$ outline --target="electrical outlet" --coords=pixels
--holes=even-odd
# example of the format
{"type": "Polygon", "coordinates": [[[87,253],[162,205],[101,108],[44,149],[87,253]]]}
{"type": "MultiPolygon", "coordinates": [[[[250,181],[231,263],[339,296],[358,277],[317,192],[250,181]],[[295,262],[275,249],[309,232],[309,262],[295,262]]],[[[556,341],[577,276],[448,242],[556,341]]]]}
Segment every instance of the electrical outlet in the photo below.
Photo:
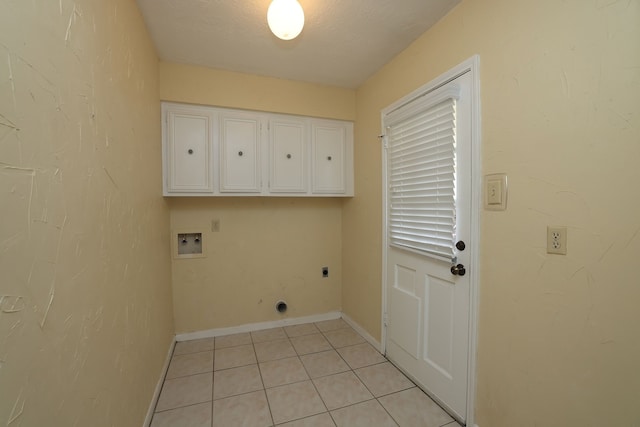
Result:
{"type": "Polygon", "coordinates": [[[547,253],[551,254],[555,254],[566,255],[567,251],[567,228],[558,226],[554,227],[548,226],[547,229],[547,253]]]}
{"type": "Polygon", "coordinates": [[[322,267],[322,277],[325,278],[329,277],[329,268],[327,267],[322,267]]]}

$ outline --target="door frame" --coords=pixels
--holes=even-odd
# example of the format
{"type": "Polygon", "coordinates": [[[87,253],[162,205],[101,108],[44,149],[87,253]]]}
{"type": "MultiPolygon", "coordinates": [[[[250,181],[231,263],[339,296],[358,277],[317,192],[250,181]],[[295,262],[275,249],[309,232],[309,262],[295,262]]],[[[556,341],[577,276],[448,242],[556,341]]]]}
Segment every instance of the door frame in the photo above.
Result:
{"type": "MultiPolygon", "coordinates": [[[[481,141],[479,55],[474,55],[451,69],[388,106],[381,111],[380,121],[382,125],[385,114],[453,80],[463,74],[470,73],[471,81],[471,196],[471,226],[469,243],[470,255],[469,269],[470,283],[469,314],[469,338],[466,421],[467,426],[473,426],[475,422],[474,414],[476,397],[476,365],[478,334],[477,328],[480,278],[479,264],[480,212],[482,205],[482,192],[481,159],[480,155],[481,141]]],[[[382,284],[381,351],[386,355],[387,319],[387,291],[389,285],[387,279],[387,250],[388,246],[387,205],[388,192],[387,183],[387,161],[385,129],[381,125],[382,145],[382,186],[383,190],[382,205],[383,210],[382,233],[382,284]]]]}

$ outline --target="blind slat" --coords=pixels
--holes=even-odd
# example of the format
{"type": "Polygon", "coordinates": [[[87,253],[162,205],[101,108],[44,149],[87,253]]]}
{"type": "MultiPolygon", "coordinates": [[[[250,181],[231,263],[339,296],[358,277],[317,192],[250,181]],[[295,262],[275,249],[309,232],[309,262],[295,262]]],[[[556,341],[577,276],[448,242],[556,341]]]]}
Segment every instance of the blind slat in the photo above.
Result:
{"type": "Polygon", "coordinates": [[[402,138],[402,142],[398,142],[397,149],[404,149],[416,141],[434,142],[446,137],[452,133],[453,121],[447,121],[438,124],[438,128],[417,129],[412,129],[404,131],[391,132],[390,137],[396,139],[402,138]]]}
{"type": "Polygon", "coordinates": [[[456,167],[455,150],[455,99],[449,98],[426,109],[422,109],[411,106],[413,113],[405,115],[399,114],[402,119],[396,120],[388,129],[389,155],[389,205],[388,226],[390,242],[393,246],[409,248],[429,256],[452,259],[454,254],[455,222],[456,167]]]}
{"type": "Polygon", "coordinates": [[[403,170],[390,173],[392,177],[411,176],[424,176],[424,177],[436,175],[441,175],[445,172],[450,173],[455,173],[454,165],[428,165],[430,166],[422,165],[402,165],[402,164],[398,166],[404,168],[403,170]]]}

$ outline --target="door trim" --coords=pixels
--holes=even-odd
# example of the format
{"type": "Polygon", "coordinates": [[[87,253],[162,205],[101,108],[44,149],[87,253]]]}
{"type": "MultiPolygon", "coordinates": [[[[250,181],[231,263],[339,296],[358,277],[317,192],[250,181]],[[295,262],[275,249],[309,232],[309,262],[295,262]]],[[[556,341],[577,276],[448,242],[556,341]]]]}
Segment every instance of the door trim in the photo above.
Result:
{"type": "MultiPolygon", "coordinates": [[[[481,156],[480,84],[479,71],[479,55],[474,55],[428,83],[418,88],[382,110],[380,118],[380,124],[388,112],[392,111],[422,95],[448,83],[463,74],[470,73],[471,81],[471,190],[471,225],[469,246],[470,254],[469,272],[470,280],[469,319],[469,343],[467,392],[466,425],[471,426],[475,424],[476,372],[476,361],[478,337],[477,323],[478,315],[480,278],[479,265],[480,212],[482,201],[481,156]]],[[[387,182],[387,172],[386,139],[383,135],[381,148],[383,162],[382,183],[382,284],[381,347],[382,353],[386,355],[387,315],[387,251],[388,245],[387,208],[386,204],[388,195],[387,182]]],[[[381,129],[381,135],[385,134],[385,129],[381,129]]]]}

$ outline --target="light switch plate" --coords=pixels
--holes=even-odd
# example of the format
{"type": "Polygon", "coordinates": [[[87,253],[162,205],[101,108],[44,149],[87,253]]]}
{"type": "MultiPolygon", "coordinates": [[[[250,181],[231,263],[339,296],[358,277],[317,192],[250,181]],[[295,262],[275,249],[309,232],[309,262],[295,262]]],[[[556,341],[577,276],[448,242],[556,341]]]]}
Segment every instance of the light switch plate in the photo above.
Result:
{"type": "Polygon", "coordinates": [[[491,180],[487,182],[487,203],[490,205],[500,205],[502,202],[502,182],[499,180],[491,180]]]}
{"type": "Polygon", "coordinates": [[[484,206],[486,210],[493,210],[497,211],[506,210],[507,200],[507,178],[506,174],[491,174],[485,176],[484,185],[484,206]]]}

